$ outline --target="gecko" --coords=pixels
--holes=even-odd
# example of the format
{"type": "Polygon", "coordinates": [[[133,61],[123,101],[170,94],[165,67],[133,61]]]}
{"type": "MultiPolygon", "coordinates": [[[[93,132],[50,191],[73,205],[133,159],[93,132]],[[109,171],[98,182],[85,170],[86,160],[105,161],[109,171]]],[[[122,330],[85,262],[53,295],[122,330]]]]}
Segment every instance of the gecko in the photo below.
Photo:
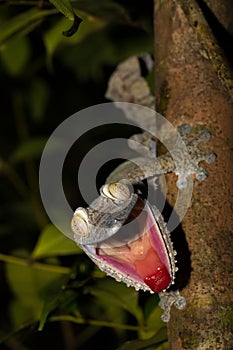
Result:
{"type": "Polygon", "coordinates": [[[129,146],[138,150],[139,158],[126,161],[117,167],[108,177],[105,184],[100,188],[100,195],[86,208],[79,207],[75,210],[71,225],[75,241],[99,268],[117,281],[133,287],[137,290],[147,291],[151,293],[158,293],[160,300],[159,305],[163,310],[162,321],[169,322],[171,305],[181,310],[185,308],[186,303],[185,299],[178,290],[170,289],[174,284],[177,270],[176,263],[176,255],[168,228],[158,208],[144,197],[141,190],[144,180],[148,180],[156,190],[156,180],[160,175],[174,172],[178,176],[177,187],[181,189],[187,187],[187,180],[189,176],[195,175],[197,180],[202,181],[208,176],[205,169],[199,166],[199,162],[204,160],[211,164],[215,159],[215,155],[211,150],[204,151],[199,148],[199,143],[209,141],[210,133],[206,130],[202,130],[194,136],[190,136],[191,128],[187,123],[178,128],[179,141],[175,151],[166,152],[156,157],[156,139],[151,134],[154,128],[158,127],[165,141],[171,137],[166,125],[156,125],[155,120],[152,113],[144,113],[140,110],[139,105],[147,107],[148,111],[154,110],[155,101],[148,84],[142,73],[151,71],[153,62],[149,54],[142,55],[131,57],[119,64],[109,79],[106,98],[112,101],[123,110],[127,118],[140,122],[141,118],[146,118],[147,130],[132,136],[129,142],[129,146]],[[188,160],[179,146],[179,142],[184,142],[188,153],[188,160]]]}

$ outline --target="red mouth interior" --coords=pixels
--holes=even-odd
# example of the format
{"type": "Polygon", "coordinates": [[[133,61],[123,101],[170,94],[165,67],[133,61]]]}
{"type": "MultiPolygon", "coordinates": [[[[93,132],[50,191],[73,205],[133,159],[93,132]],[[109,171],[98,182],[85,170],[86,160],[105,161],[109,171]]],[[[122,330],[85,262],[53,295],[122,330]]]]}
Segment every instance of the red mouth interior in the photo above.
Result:
{"type": "Polygon", "coordinates": [[[144,208],[138,217],[138,212],[144,202],[139,201],[131,212],[131,218],[134,218],[134,222],[137,222],[137,226],[132,226],[135,231],[135,235],[131,235],[131,240],[124,239],[124,241],[109,240],[100,245],[96,250],[97,255],[114,266],[115,263],[120,266],[124,269],[124,273],[129,275],[131,270],[137,278],[149,286],[152,291],[157,293],[167,288],[171,282],[171,277],[169,271],[169,260],[167,256],[166,248],[161,238],[160,233],[149,208],[144,208]]]}

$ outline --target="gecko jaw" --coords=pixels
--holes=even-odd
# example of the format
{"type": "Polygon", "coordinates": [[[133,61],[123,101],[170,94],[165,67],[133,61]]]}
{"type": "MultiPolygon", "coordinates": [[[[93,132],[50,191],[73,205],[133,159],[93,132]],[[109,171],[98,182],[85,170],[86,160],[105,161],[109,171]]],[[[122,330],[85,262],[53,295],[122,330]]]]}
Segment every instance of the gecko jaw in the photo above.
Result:
{"type": "Polygon", "coordinates": [[[123,281],[128,285],[133,286],[137,289],[147,290],[153,293],[157,293],[167,289],[174,283],[175,275],[175,256],[169,234],[163,221],[156,218],[158,213],[140,198],[132,210],[128,222],[113,236],[98,244],[90,246],[86,245],[82,247],[90,257],[99,267],[102,270],[119,281],[123,281]]]}

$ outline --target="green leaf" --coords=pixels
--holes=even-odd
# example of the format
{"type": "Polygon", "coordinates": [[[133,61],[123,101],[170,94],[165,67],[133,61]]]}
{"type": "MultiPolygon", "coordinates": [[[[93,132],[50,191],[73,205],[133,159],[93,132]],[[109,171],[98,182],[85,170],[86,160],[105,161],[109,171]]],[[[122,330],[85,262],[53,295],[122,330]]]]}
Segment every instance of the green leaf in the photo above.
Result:
{"type": "Polygon", "coordinates": [[[73,22],[72,26],[67,30],[62,32],[63,35],[67,37],[71,37],[73,35],[77,32],[82,21],[82,19],[76,15],[72,6],[69,0],[49,0],[57,9],[60,12],[67,18],[73,22]]]}
{"type": "Polygon", "coordinates": [[[74,291],[68,291],[68,293],[65,289],[66,281],[68,280],[67,275],[64,279],[64,277],[60,279],[53,282],[47,289],[44,297],[44,301],[42,311],[40,317],[40,322],[38,330],[42,330],[49,314],[53,311],[60,305],[63,303],[64,299],[68,302],[72,302],[76,300],[77,296],[74,291]]]}
{"type": "MultiPolygon", "coordinates": [[[[169,350],[170,349],[170,345],[169,345],[168,341],[163,342],[160,346],[159,346],[155,349],[157,350],[169,350]]],[[[152,348],[151,350],[153,350],[152,348]]]]}
{"type": "Polygon", "coordinates": [[[0,46],[16,34],[24,32],[25,34],[25,30],[28,26],[29,27],[34,30],[34,25],[33,25],[36,21],[44,19],[44,17],[56,13],[56,10],[52,9],[53,10],[41,10],[37,8],[33,8],[11,18],[8,18],[0,24],[0,46]]]}
{"type": "Polygon", "coordinates": [[[40,318],[39,330],[42,330],[47,319],[50,313],[56,310],[60,310],[64,311],[65,310],[71,314],[75,315],[77,317],[81,317],[80,311],[78,309],[77,297],[78,293],[78,289],[83,287],[86,283],[86,279],[81,279],[77,274],[77,266],[73,266],[69,274],[64,277],[64,276],[58,280],[52,282],[44,291],[44,300],[43,307],[40,318]]]}
{"type": "Polygon", "coordinates": [[[16,149],[11,156],[10,159],[11,162],[16,163],[24,161],[31,159],[39,158],[41,155],[43,151],[45,145],[47,141],[47,138],[41,137],[37,137],[39,138],[35,138],[27,140],[16,148],[16,149]]]}
{"type": "Polygon", "coordinates": [[[33,296],[33,298],[29,297],[31,298],[25,302],[25,300],[15,299],[12,300],[9,306],[9,313],[11,317],[11,321],[14,326],[14,328],[17,328],[21,326],[26,323],[31,322],[37,321],[39,318],[40,312],[42,305],[42,303],[38,296],[33,296]]]}
{"type": "Polygon", "coordinates": [[[69,0],[49,0],[57,9],[60,12],[68,18],[69,20],[74,21],[75,17],[75,14],[72,6],[69,0]]]}
{"type": "Polygon", "coordinates": [[[3,48],[0,53],[1,57],[1,59],[8,72],[12,75],[19,75],[23,71],[27,64],[29,60],[30,56],[30,47],[29,43],[28,38],[21,36],[17,36],[8,41],[6,45],[3,48]]]}
{"type": "Polygon", "coordinates": [[[45,33],[43,37],[44,42],[46,49],[48,57],[51,58],[57,48],[60,44],[65,42],[66,39],[61,35],[61,31],[67,26],[68,19],[64,17],[63,17],[55,23],[55,25],[48,29],[45,33]]]}
{"type": "Polygon", "coordinates": [[[105,278],[107,279],[102,280],[97,283],[93,289],[89,289],[89,292],[96,297],[104,301],[106,306],[112,305],[120,307],[135,316],[139,324],[142,324],[143,320],[143,315],[141,310],[138,304],[138,294],[133,288],[129,288],[122,283],[118,283],[113,280],[105,278]]]}
{"type": "Polygon", "coordinates": [[[162,327],[165,325],[161,319],[162,312],[161,308],[157,305],[156,305],[153,310],[150,314],[146,321],[146,328],[148,328],[148,330],[142,330],[140,333],[140,337],[144,339],[148,339],[148,338],[152,337],[152,335],[162,327]]]}
{"type": "Polygon", "coordinates": [[[75,291],[67,291],[56,289],[54,294],[48,294],[43,304],[43,306],[42,311],[40,317],[40,321],[38,329],[39,331],[43,330],[44,326],[49,315],[49,314],[57,309],[61,310],[62,309],[69,309],[69,307],[75,309],[75,313],[76,317],[81,317],[81,315],[78,310],[77,307],[77,292],[75,291]]]}
{"type": "Polygon", "coordinates": [[[76,245],[76,243],[68,238],[63,234],[53,225],[49,224],[45,228],[41,233],[36,245],[32,253],[32,257],[36,259],[44,257],[53,256],[66,255],[79,254],[83,251],[76,245]]]}
{"type": "Polygon", "coordinates": [[[164,324],[162,320],[161,319],[162,311],[160,307],[158,306],[159,298],[157,294],[153,294],[148,297],[143,311],[145,319],[145,328],[140,330],[139,334],[141,339],[147,339],[153,336],[155,332],[157,332],[160,328],[164,326],[164,324]]]}
{"type": "Polygon", "coordinates": [[[42,303],[41,292],[46,285],[59,277],[58,273],[46,271],[36,270],[30,267],[30,265],[26,266],[17,265],[13,263],[6,263],[6,275],[8,283],[15,297],[15,302],[11,305],[12,319],[17,327],[23,322],[26,322],[30,320],[38,320],[41,312],[42,307],[42,303]]]}
{"type": "Polygon", "coordinates": [[[48,64],[51,65],[51,59],[53,55],[59,46],[63,44],[72,44],[70,43],[76,44],[84,39],[88,34],[101,28],[105,26],[105,22],[92,18],[93,17],[83,15],[83,21],[80,25],[78,35],[74,37],[68,41],[65,37],[60,34],[62,30],[66,27],[69,21],[68,19],[64,17],[57,21],[54,26],[48,29],[45,33],[43,38],[47,53],[48,64]]]}
{"type": "Polygon", "coordinates": [[[166,329],[165,327],[161,327],[154,336],[149,339],[143,340],[138,339],[136,340],[128,341],[117,349],[118,350],[151,350],[155,350],[160,348],[161,350],[160,345],[161,343],[166,341],[167,339],[166,329]]]}

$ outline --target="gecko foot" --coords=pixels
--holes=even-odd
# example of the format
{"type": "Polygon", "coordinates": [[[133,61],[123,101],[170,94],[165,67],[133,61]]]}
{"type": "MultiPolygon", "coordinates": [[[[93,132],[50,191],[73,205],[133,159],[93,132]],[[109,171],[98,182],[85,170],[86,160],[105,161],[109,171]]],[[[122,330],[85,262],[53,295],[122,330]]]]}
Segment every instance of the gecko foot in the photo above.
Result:
{"type": "Polygon", "coordinates": [[[180,134],[182,140],[185,144],[187,148],[188,154],[185,155],[182,146],[175,149],[170,152],[175,162],[176,166],[175,172],[178,177],[177,186],[180,190],[187,186],[187,177],[193,173],[198,181],[204,181],[208,175],[207,171],[202,167],[198,166],[201,161],[206,161],[207,163],[211,163],[215,161],[216,155],[210,150],[203,150],[199,149],[199,143],[203,142],[207,142],[210,140],[211,136],[210,132],[206,130],[202,130],[196,135],[192,137],[189,136],[191,132],[191,127],[187,124],[179,126],[178,130],[180,134]]]}
{"type": "Polygon", "coordinates": [[[182,310],[185,308],[186,304],[186,299],[180,295],[179,291],[178,290],[176,291],[164,292],[160,292],[159,294],[160,300],[159,305],[164,312],[163,313],[161,317],[161,318],[164,322],[168,322],[170,318],[170,311],[173,304],[177,309],[182,310]]]}

